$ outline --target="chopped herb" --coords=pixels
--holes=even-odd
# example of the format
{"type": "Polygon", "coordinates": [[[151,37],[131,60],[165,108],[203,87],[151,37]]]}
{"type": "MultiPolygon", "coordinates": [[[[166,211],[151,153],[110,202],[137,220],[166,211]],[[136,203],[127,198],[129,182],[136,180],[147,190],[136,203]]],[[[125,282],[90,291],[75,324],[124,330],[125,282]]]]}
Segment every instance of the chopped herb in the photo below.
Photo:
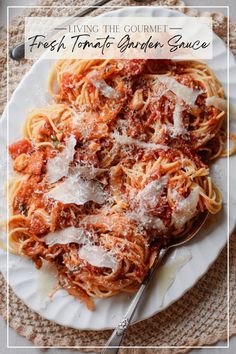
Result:
{"type": "Polygon", "coordinates": [[[56,148],[59,144],[59,141],[55,135],[51,135],[51,138],[53,142],[53,144],[56,148]]]}
{"type": "Polygon", "coordinates": [[[109,66],[107,66],[106,68],[105,66],[104,73],[108,73],[110,71],[111,67],[109,66]]]}
{"type": "Polygon", "coordinates": [[[58,147],[59,143],[58,139],[57,141],[53,141],[53,145],[56,147],[58,147]]]}
{"type": "Polygon", "coordinates": [[[19,204],[18,208],[19,212],[20,210],[25,216],[27,212],[27,209],[25,204],[19,204]]]}

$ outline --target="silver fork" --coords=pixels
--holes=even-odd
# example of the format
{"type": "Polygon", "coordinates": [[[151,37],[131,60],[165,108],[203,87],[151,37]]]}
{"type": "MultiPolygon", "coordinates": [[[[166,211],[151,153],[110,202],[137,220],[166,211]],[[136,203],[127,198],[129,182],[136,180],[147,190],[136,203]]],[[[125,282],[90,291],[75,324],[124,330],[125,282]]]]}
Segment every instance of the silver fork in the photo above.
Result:
{"type": "Polygon", "coordinates": [[[129,326],[137,308],[143,298],[144,293],[151,281],[155,272],[168,252],[174,248],[182,245],[190,241],[199,231],[202,227],[206,220],[208,216],[208,212],[204,212],[198,217],[191,230],[189,233],[185,233],[177,237],[172,239],[168,245],[161,248],[160,252],[153,265],[133,299],[123,319],[119,323],[113,332],[101,354],[113,354],[118,353],[120,346],[129,326]]]}
{"type": "MultiPolygon", "coordinates": [[[[25,44],[26,43],[22,42],[13,47],[9,52],[10,57],[14,60],[18,61],[24,58],[25,52],[25,44]]],[[[77,13],[74,17],[82,17],[90,13],[96,9],[98,7],[100,7],[112,0],[100,0],[90,7],[88,7],[77,13]]],[[[71,20],[68,21],[63,23],[62,22],[62,26],[65,26],[71,23],[71,20]]]]}
{"type": "MultiPolygon", "coordinates": [[[[9,52],[10,57],[14,60],[19,61],[24,58],[25,52],[25,44],[26,43],[22,42],[13,47],[9,52]]],[[[80,11],[73,17],[82,17],[90,13],[99,7],[101,7],[110,1],[112,0],[101,0],[97,2],[89,7],[86,8],[81,11],[80,11]]],[[[62,26],[65,26],[71,23],[71,20],[69,20],[69,22],[62,23],[62,26]]],[[[146,0],[134,0],[137,2],[143,2],[146,0]]]]}

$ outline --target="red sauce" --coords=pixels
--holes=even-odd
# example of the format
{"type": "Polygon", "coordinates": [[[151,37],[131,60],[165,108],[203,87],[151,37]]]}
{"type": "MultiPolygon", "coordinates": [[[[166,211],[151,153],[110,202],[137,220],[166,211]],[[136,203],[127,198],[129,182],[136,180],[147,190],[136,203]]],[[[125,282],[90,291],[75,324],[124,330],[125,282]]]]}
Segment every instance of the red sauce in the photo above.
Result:
{"type": "Polygon", "coordinates": [[[14,159],[20,155],[20,154],[25,153],[30,153],[34,150],[32,145],[30,141],[28,139],[24,138],[14,143],[9,146],[9,151],[11,155],[12,158],[14,159]]]}
{"type": "Polygon", "coordinates": [[[44,167],[44,162],[45,156],[44,152],[40,151],[35,151],[30,157],[28,164],[24,171],[25,173],[33,175],[41,175],[43,167],[44,167]]]}
{"type": "Polygon", "coordinates": [[[135,76],[139,74],[144,70],[144,65],[145,67],[146,60],[142,59],[136,59],[132,60],[127,60],[124,62],[124,66],[122,70],[122,75],[130,77],[135,76]]]}
{"type": "Polygon", "coordinates": [[[36,235],[41,235],[46,233],[49,232],[49,226],[45,223],[45,219],[40,215],[38,214],[33,214],[30,219],[29,226],[29,232],[36,235]]]}
{"type": "Polygon", "coordinates": [[[54,134],[54,132],[51,126],[51,125],[47,119],[45,123],[39,130],[39,133],[44,136],[49,137],[54,134]]]}

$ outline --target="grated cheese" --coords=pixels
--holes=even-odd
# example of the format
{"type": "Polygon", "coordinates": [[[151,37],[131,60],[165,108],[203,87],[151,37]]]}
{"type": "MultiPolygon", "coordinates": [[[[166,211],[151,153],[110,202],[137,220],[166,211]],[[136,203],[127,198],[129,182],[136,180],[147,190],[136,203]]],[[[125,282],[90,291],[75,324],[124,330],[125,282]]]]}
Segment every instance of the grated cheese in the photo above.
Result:
{"type": "Polygon", "coordinates": [[[80,165],[78,164],[75,168],[75,173],[79,175],[78,176],[82,177],[88,180],[94,179],[101,174],[107,171],[107,169],[97,168],[92,165],[80,165]]]}
{"type": "Polygon", "coordinates": [[[203,91],[198,90],[194,90],[184,85],[180,84],[177,80],[172,77],[160,75],[157,75],[158,80],[177,96],[190,106],[194,106],[197,98],[202,92],[203,91]]]}
{"type": "Polygon", "coordinates": [[[162,232],[166,232],[167,230],[163,222],[160,218],[152,216],[147,214],[143,208],[137,207],[139,208],[137,208],[131,212],[128,212],[127,215],[130,219],[135,221],[142,225],[145,229],[156,229],[162,232]]]}
{"type": "Polygon", "coordinates": [[[211,96],[213,97],[208,97],[205,102],[206,102],[207,107],[208,106],[213,106],[218,109],[222,111],[225,111],[226,113],[227,107],[227,103],[226,99],[220,98],[221,97],[211,96]]]}
{"type": "Polygon", "coordinates": [[[75,175],[70,176],[61,183],[60,183],[54,188],[47,193],[46,192],[46,196],[53,199],[61,202],[65,204],[69,204],[74,203],[72,204],[82,205],[89,201],[93,201],[99,204],[105,203],[105,193],[101,187],[100,183],[93,181],[86,181],[75,175]]]}
{"type": "Polygon", "coordinates": [[[115,258],[112,254],[112,253],[99,246],[93,245],[85,245],[80,248],[78,252],[80,258],[86,261],[90,264],[97,267],[103,267],[110,268],[114,271],[117,266],[117,262],[115,258]]]}
{"type": "Polygon", "coordinates": [[[169,129],[171,132],[173,137],[175,137],[179,135],[185,134],[186,133],[186,129],[184,127],[182,118],[181,113],[182,113],[182,109],[181,105],[177,103],[175,106],[175,108],[173,114],[173,123],[174,123],[173,127],[169,127],[169,129]]]}
{"type": "Polygon", "coordinates": [[[147,184],[143,189],[139,191],[136,198],[139,203],[139,205],[142,205],[148,208],[154,208],[156,205],[156,200],[158,196],[160,196],[163,191],[163,188],[167,185],[168,177],[166,176],[162,176],[162,177],[147,184]]]}
{"type": "Polygon", "coordinates": [[[183,227],[185,223],[195,216],[199,199],[199,188],[198,186],[193,189],[192,190],[187,198],[183,198],[176,190],[173,191],[172,196],[173,200],[174,200],[176,205],[176,209],[172,214],[172,221],[174,225],[177,229],[179,229],[183,227]]]}
{"type": "Polygon", "coordinates": [[[72,122],[72,126],[75,130],[76,128],[82,136],[84,138],[88,138],[91,133],[93,129],[94,124],[96,120],[96,114],[92,112],[87,112],[83,111],[78,113],[74,111],[73,114],[72,122]]]}
{"type": "Polygon", "coordinates": [[[80,134],[82,138],[87,139],[95,139],[107,135],[108,128],[106,123],[99,122],[99,114],[96,112],[90,112],[82,111],[79,113],[74,112],[73,117],[72,123],[72,127],[80,134]]]}
{"type": "Polygon", "coordinates": [[[122,145],[134,145],[140,148],[152,150],[159,149],[167,150],[168,148],[169,147],[164,145],[152,143],[148,143],[134,139],[130,137],[123,135],[121,135],[117,132],[111,134],[111,137],[115,139],[116,142],[122,145]]]}
{"type": "Polygon", "coordinates": [[[53,158],[49,159],[47,163],[47,179],[49,183],[54,183],[59,180],[63,177],[68,175],[69,167],[70,164],[73,159],[75,152],[76,139],[75,139],[74,135],[71,135],[67,141],[64,150],[58,154],[58,155],[53,158]]]}

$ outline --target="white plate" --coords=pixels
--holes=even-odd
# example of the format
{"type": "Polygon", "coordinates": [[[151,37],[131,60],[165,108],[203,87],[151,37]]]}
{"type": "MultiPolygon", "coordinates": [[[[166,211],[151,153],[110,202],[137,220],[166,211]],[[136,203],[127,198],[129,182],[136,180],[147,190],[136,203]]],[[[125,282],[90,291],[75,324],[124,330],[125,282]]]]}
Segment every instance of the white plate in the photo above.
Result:
{"type": "MultiPolygon", "coordinates": [[[[178,299],[196,283],[214,261],[225,244],[227,237],[227,159],[219,159],[212,168],[213,176],[223,194],[224,202],[223,212],[213,218],[213,222],[205,226],[197,238],[186,246],[178,250],[153,282],[146,295],[145,300],[136,313],[135,321],[143,320],[166,308],[178,299]]],[[[124,295],[119,295],[109,299],[95,301],[96,309],[92,312],[87,310],[85,306],[62,290],[56,293],[55,297],[46,306],[42,306],[42,302],[39,300],[38,291],[39,278],[43,279],[41,273],[35,269],[33,263],[24,259],[10,255],[9,257],[10,263],[9,282],[15,293],[31,308],[44,317],[63,325],[81,329],[87,329],[98,330],[115,327],[124,314],[130,302],[130,296],[124,295]]],[[[28,110],[35,107],[39,107],[50,102],[50,98],[47,94],[47,80],[52,61],[41,59],[34,64],[32,68],[23,79],[21,83],[15,91],[8,105],[9,113],[9,144],[21,137],[23,124],[28,110]]],[[[224,42],[214,34],[213,48],[214,52],[214,58],[208,61],[209,66],[213,69],[227,92],[227,51],[224,42]]],[[[137,8],[131,7],[105,14],[105,16],[184,16],[178,12],[162,8],[137,8]]],[[[236,64],[231,53],[229,60],[230,70],[230,103],[236,105],[236,64]]],[[[7,116],[6,109],[0,122],[0,144],[1,150],[6,152],[6,136],[7,116]]],[[[6,276],[6,254],[1,250],[0,255],[0,268],[6,276]]],[[[3,153],[1,156],[3,168],[0,167],[0,184],[3,185],[5,180],[4,172],[5,166],[3,153]]],[[[236,203],[236,191],[235,187],[230,190],[230,204],[235,207],[236,203]]],[[[228,231],[231,232],[234,226],[235,215],[231,207],[229,215],[230,226],[228,231]]],[[[5,201],[1,195],[1,216],[5,214],[5,201]]],[[[231,173],[230,180],[231,187],[236,185],[236,176],[231,173]]],[[[231,159],[231,166],[236,166],[236,157],[231,159]]]]}

